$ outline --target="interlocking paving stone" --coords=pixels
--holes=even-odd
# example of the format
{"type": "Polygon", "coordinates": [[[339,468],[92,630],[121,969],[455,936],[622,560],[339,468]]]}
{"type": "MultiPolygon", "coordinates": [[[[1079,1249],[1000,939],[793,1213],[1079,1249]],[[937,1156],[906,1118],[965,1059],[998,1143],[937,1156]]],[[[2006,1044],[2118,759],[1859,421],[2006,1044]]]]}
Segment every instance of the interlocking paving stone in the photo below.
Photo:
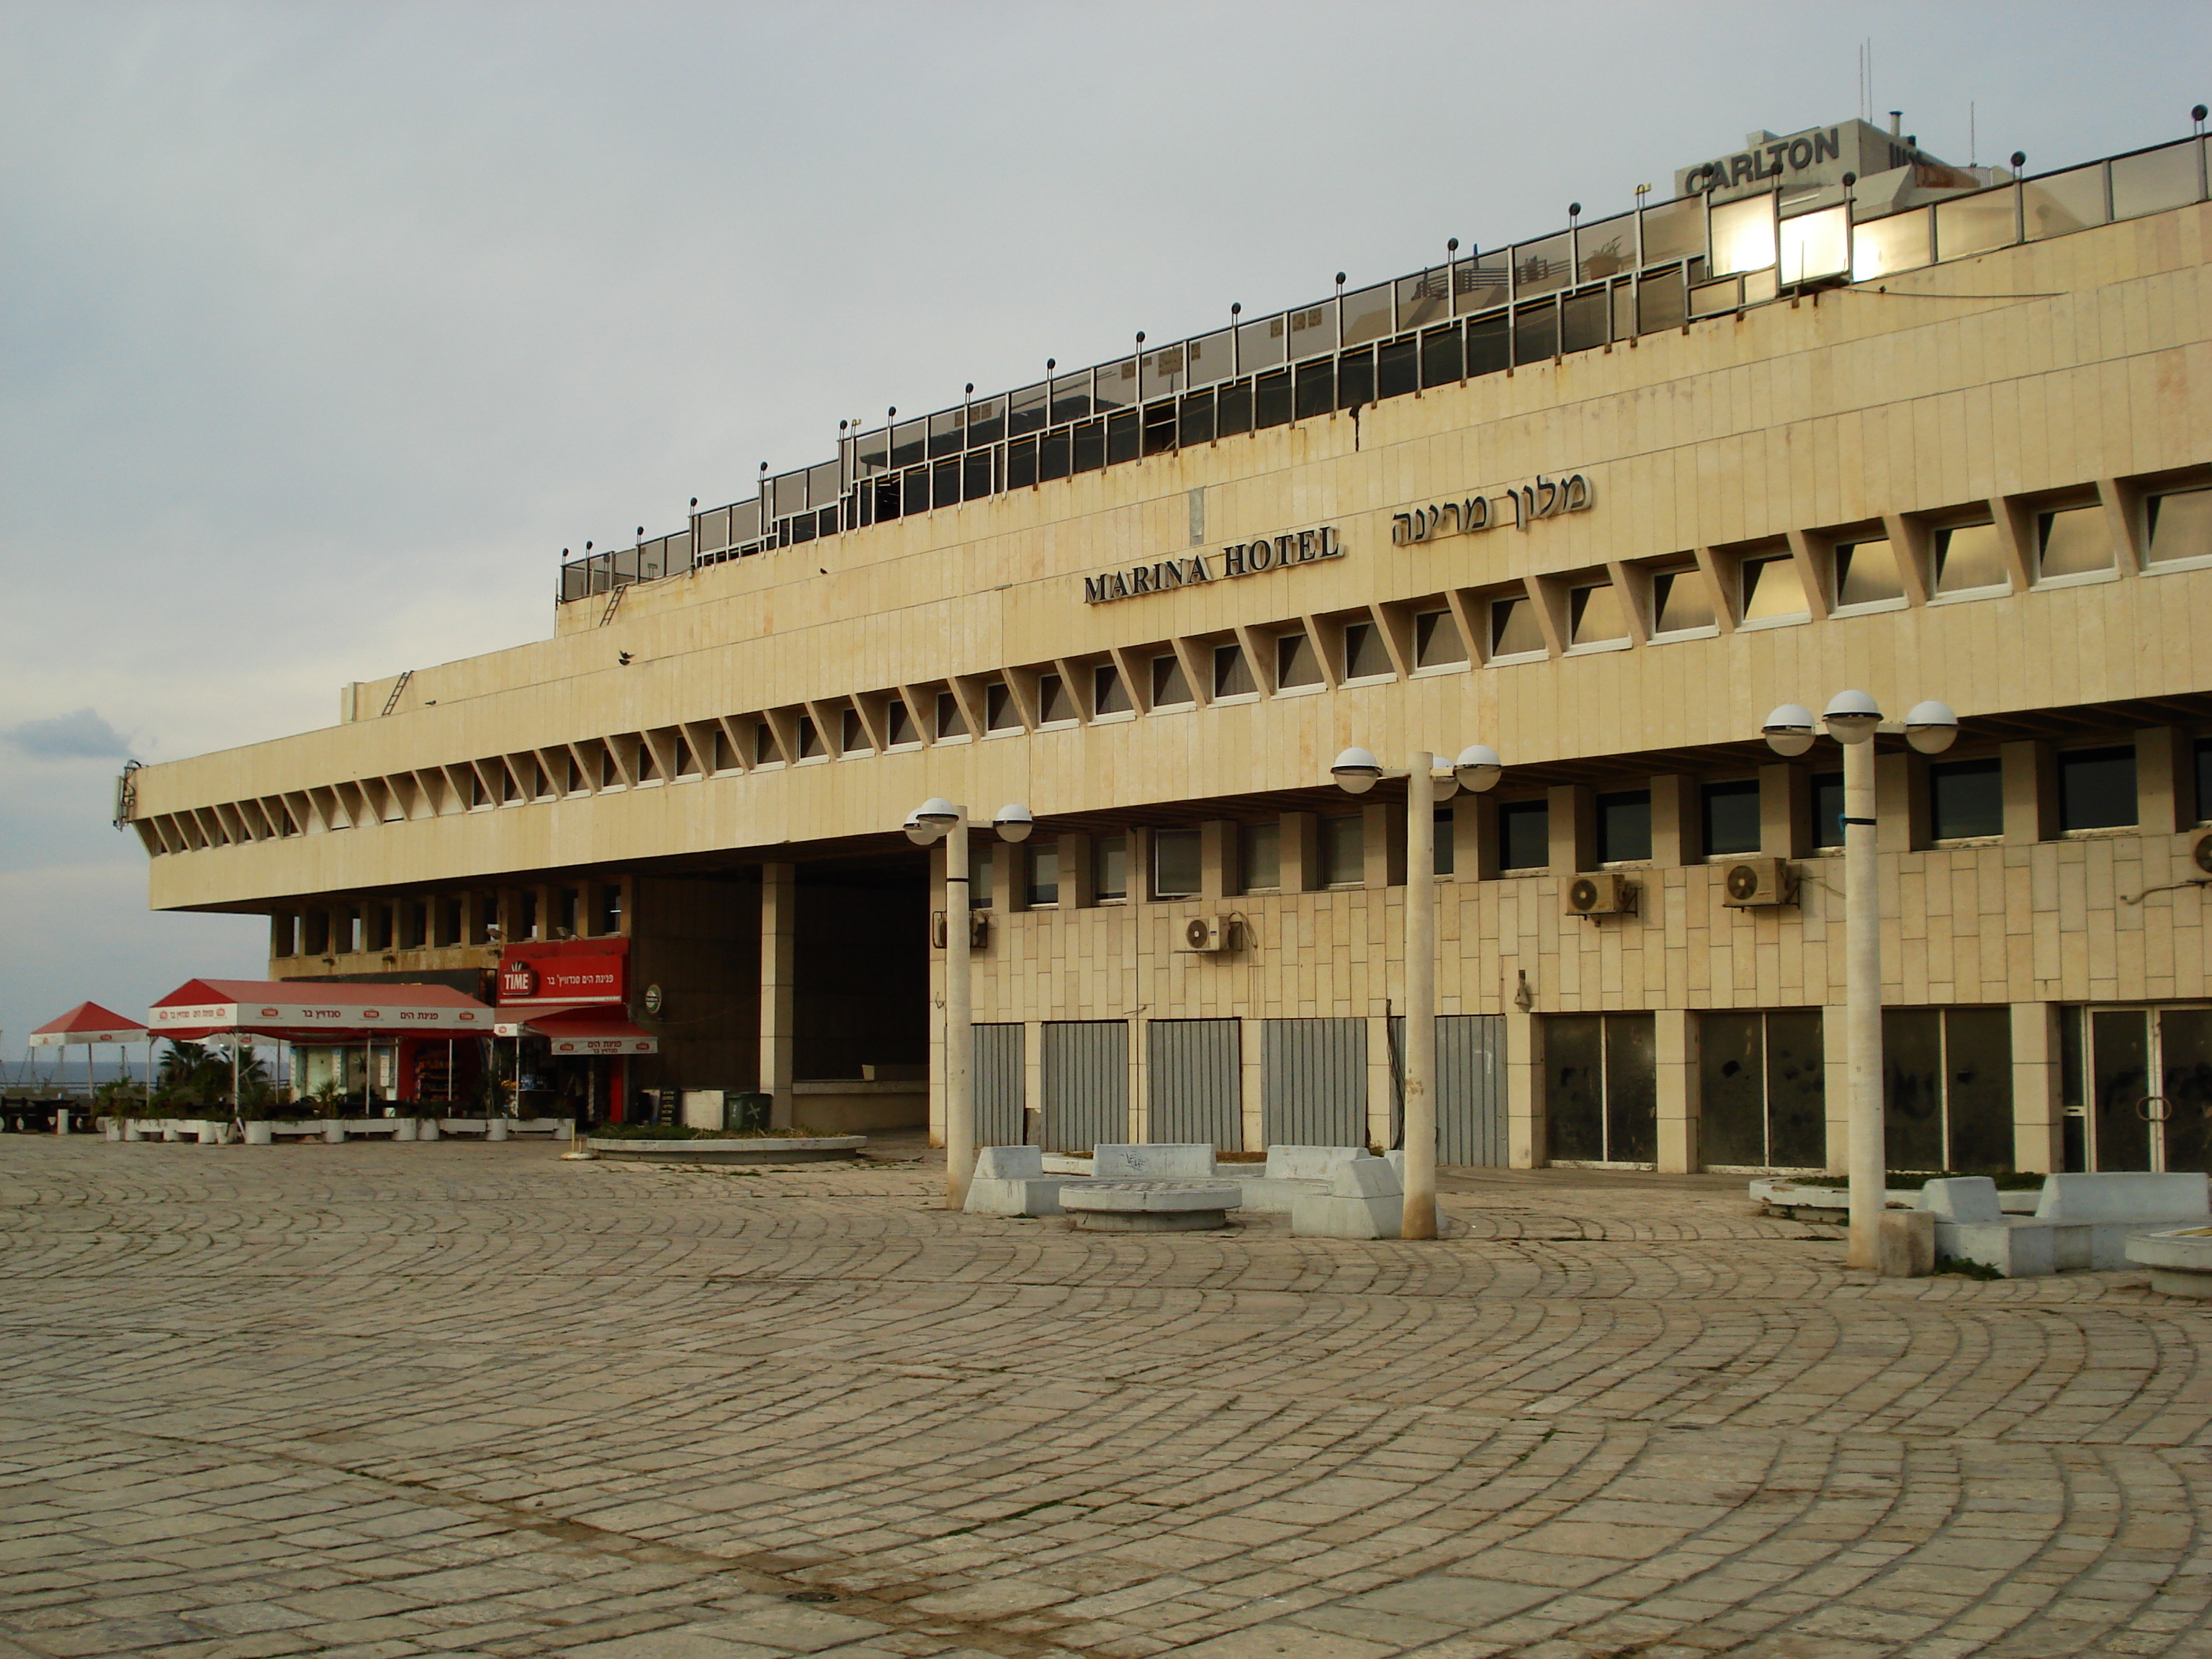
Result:
{"type": "Polygon", "coordinates": [[[2149,1294],[2140,1274],[1882,1282],[1844,1272],[1832,1231],[1756,1216],[1734,1182],[1563,1172],[1448,1172],[1449,1239],[1431,1244],[1292,1239],[1276,1218],[1205,1235],[1102,1235],[944,1212],[940,1167],[916,1145],[869,1164],[722,1174],[561,1160],[545,1146],[175,1146],[0,1139],[0,1212],[12,1294],[0,1308],[0,1658],[600,1655],[601,1659],[1586,1659],[1728,1654],[1752,1659],[2050,1659],[2080,1653],[2212,1656],[2212,1311],[2149,1294]]]}

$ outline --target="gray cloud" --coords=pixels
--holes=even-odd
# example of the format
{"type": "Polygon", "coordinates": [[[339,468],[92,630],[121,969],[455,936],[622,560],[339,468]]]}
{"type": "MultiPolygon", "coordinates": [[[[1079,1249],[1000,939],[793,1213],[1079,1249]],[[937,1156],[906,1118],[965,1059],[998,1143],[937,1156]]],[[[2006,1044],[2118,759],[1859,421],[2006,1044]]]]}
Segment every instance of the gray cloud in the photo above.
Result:
{"type": "Polygon", "coordinates": [[[35,758],[48,760],[119,759],[130,756],[131,743],[93,708],[87,707],[62,714],[21,722],[0,733],[20,750],[35,758]]]}

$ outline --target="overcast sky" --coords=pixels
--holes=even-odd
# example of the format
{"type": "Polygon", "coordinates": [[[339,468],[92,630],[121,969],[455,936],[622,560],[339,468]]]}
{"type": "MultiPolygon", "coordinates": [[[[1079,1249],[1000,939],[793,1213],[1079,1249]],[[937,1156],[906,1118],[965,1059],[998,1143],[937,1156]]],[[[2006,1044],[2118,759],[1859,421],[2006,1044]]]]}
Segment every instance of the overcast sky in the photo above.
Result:
{"type": "Polygon", "coordinates": [[[125,757],[164,760],[331,723],[340,684],[549,635],[559,551],[681,526],[688,499],[733,500],[757,472],[829,459],[840,417],[917,410],[1114,354],[1140,328],[1159,340],[1319,295],[1435,262],[1449,235],[1489,246],[1559,228],[1571,198],[1598,216],[1761,126],[1783,133],[1860,112],[1859,42],[1872,37],[1874,101],[1946,160],[1967,161],[1971,103],[1983,162],[2024,149],[2033,171],[2180,137],[2212,86],[2212,5],[1632,4],[860,4],[123,3],[0,4],[0,1049],[19,1064],[27,1029],[88,996],[133,1015],[192,973],[260,975],[264,930],[243,918],[149,915],[143,853],[108,825],[112,779],[125,757]]]}

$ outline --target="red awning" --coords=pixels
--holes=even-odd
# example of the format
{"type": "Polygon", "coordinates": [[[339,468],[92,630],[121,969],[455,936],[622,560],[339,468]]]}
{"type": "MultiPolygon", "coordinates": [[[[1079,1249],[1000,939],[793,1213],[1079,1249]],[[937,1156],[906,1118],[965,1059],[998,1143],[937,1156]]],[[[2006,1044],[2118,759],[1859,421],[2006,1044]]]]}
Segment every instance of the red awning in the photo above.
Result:
{"type": "Polygon", "coordinates": [[[416,984],[357,984],[320,981],[252,981],[195,979],[154,1004],[149,1024],[155,1035],[191,1040],[235,1032],[309,1044],[358,1042],[411,1036],[489,1036],[495,1015],[490,1007],[448,987],[416,984]]]}
{"type": "Polygon", "coordinates": [[[547,1039],[553,1055],[620,1055],[656,1054],[659,1047],[657,1037],[627,1019],[620,1009],[595,1004],[532,1012],[527,1018],[502,1020],[494,1030],[501,1036],[539,1036],[547,1039]]]}
{"type": "Polygon", "coordinates": [[[30,1046],[62,1046],[131,1043],[146,1041],[149,1034],[144,1027],[97,1004],[86,1001],[33,1031],[27,1039],[30,1046]]]}

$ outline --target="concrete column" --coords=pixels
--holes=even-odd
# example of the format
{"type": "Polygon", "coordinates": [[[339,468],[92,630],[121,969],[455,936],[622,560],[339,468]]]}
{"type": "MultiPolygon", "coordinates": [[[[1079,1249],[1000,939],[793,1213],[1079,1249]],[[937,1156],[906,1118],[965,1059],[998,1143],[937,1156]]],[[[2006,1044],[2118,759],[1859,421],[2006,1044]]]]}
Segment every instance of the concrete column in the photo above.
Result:
{"type": "Polygon", "coordinates": [[[1313,812],[1288,812],[1282,816],[1279,843],[1280,877],[1279,890],[1285,893],[1316,890],[1322,884],[1319,866],[1318,816],[1313,812]]]}
{"type": "Polygon", "coordinates": [[[1878,850],[1884,854],[1899,854],[1924,849],[1930,844],[1928,758],[1916,752],[1880,754],[1876,757],[1876,832],[1878,850]]]}
{"type": "Polygon", "coordinates": [[[1542,1086],[1541,1027],[1536,1017],[1508,1005],[1504,1013],[1506,1043],[1506,1077],[1510,1167],[1539,1168],[1548,1162],[1542,1086]]]}
{"type": "Polygon", "coordinates": [[[1571,876],[1595,868],[1597,847],[1595,792],[1585,786],[1555,786],[1547,790],[1551,870],[1554,875],[1571,876]]]}
{"type": "Polygon", "coordinates": [[[1201,896],[1207,901],[1221,901],[1238,893],[1242,889],[1237,869],[1239,846],[1238,824],[1228,821],[1211,820],[1200,825],[1201,896]]]}
{"type": "Polygon", "coordinates": [[[2167,835],[2195,825],[2202,808],[2195,799],[2193,738],[2191,733],[2169,726],[2141,729],[2136,733],[2137,822],[2145,835],[2167,835]]]}
{"type": "Polygon", "coordinates": [[[1660,1173],[1689,1173],[1699,1168],[1697,1030],[1690,1012],[1680,1009],[1655,1010],[1655,1047],[1656,1111],[1656,1168],[1660,1173]]]}
{"type": "Polygon", "coordinates": [[[1264,1020],[1247,1017],[1240,1021],[1240,1107],[1243,1148],[1250,1152],[1266,1149],[1263,1103],[1264,1020]]]}
{"type": "Polygon", "coordinates": [[[2063,1169],[2063,1109],[2057,1005],[2030,1001],[2010,1006],[2014,1133],[2014,1168],[2023,1172],[2051,1173],[2063,1169]]]}
{"type": "Polygon", "coordinates": [[[1096,873],[1093,841],[1087,834],[1064,834],[1060,837],[1060,866],[1058,908],[1064,909],[1091,908],[1096,905],[1096,873]]]}
{"type": "Polygon", "coordinates": [[[1682,866],[1701,862],[1704,857],[1697,780],[1682,774],[1657,775],[1650,779],[1652,861],[1656,867],[1682,866]]]}
{"type": "Polygon", "coordinates": [[[2056,754],[2048,742],[2029,739],[2001,744],[2005,843],[2028,844],[2051,839],[2058,833],[2056,754]]]}
{"type": "Polygon", "coordinates": [[[1494,880],[1501,869],[1498,828],[1498,805],[1492,792],[1462,797],[1455,812],[1460,859],[1455,870],[1461,878],[1494,880]]]}
{"type": "Polygon", "coordinates": [[[1370,890],[1405,884],[1407,847],[1406,806],[1392,802],[1368,803],[1361,806],[1364,884],[1370,890]]]}
{"type": "Polygon", "coordinates": [[[796,868],[793,864],[772,862],[762,865],[760,927],[761,938],[759,1090],[771,1096],[770,1124],[778,1128],[793,1124],[795,1041],[796,868]]]}
{"type": "Polygon", "coordinates": [[[1823,1008],[1824,1109],[1826,1119],[1826,1173],[1832,1176],[1846,1174],[1848,1167],[1850,1078],[1847,1010],[1843,1004],[1832,1004],[1823,1008]]]}

